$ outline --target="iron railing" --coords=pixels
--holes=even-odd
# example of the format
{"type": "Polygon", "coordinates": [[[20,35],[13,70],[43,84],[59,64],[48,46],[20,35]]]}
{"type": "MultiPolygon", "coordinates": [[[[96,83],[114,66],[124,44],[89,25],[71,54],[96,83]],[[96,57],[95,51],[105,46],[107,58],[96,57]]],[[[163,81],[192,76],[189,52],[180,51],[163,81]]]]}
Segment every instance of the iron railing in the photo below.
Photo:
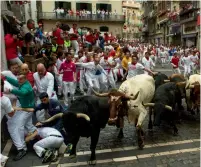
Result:
{"type": "Polygon", "coordinates": [[[39,12],[38,14],[38,18],[41,19],[50,19],[54,20],[58,19],[62,20],[63,18],[63,20],[80,21],[105,21],[120,22],[124,22],[125,20],[125,16],[123,15],[106,15],[102,16],[101,14],[88,14],[83,16],[79,16],[75,14],[74,15],[64,14],[58,14],[55,12],[39,12]]]}

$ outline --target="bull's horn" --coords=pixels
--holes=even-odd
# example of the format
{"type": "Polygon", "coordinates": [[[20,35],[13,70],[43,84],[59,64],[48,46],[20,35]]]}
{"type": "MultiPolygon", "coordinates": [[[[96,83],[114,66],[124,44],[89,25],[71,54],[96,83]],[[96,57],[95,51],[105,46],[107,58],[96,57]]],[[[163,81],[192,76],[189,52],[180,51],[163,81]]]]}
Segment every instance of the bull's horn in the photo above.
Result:
{"type": "Polygon", "coordinates": [[[196,86],[194,85],[190,85],[189,88],[192,89],[196,86]]]}
{"type": "Polygon", "coordinates": [[[182,82],[179,82],[175,84],[178,86],[183,86],[181,85],[185,86],[186,85],[186,81],[182,82]]]}
{"type": "Polygon", "coordinates": [[[142,101],[142,105],[148,107],[149,106],[150,107],[154,107],[155,103],[145,103],[145,105],[142,101]]]}
{"type": "Polygon", "coordinates": [[[167,105],[165,105],[165,108],[172,111],[172,107],[167,105]]]}
{"type": "Polygon", "coordinates": [[[110,94],[108,93],[99,93],[97,92],[93,89],[92,89],[95,95],[101,97],[106,97],[110,94]]]}
{"type": "Polygon", "coordinates": [[[59,118],[61,118],[63,115],[63,113],[59,113],[55,115],[46,120],[41,122],[42,123],[47,123],[59,118]]]}
{"type": "Polygon", "coordinates": [[[164,80],[165,84],[167,82],[170,82],[170,80],[164,80]]]}
{"type": "Polygon", "coordinates": [[[88,121],[90,121],[90,119],[88,115],[82,113],[78,113],[77,116],[78,118],[82,118],[81,117],[87,120],[88,121]]]}
{"type": "Polygon", "coordinates": [[[133,100],[137,99],[137,98],[139,94],[139,90],[135,96],[133,96],[125,95],[125,97],[131,100],[133,100]]]}

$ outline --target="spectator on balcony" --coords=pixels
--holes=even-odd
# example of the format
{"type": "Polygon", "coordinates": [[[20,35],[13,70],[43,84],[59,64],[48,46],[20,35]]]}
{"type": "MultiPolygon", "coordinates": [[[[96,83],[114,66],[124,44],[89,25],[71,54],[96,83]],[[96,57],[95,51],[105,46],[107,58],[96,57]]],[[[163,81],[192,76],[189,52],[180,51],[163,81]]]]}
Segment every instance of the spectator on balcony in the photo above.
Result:
{"type": "Polygon", "coordinates": [[[56,9],[56,11],[57,15],[56,15],[59,19],[61,12],[61,11],[59,7],[56,9]]]}
{"type": "Polygon", "coordinates": [[[109,12],[109,17],[112,17],[112,11],[109,12]]]}
{"type": "Polygon", "coordinates": [[[73,24],[73,26],[70,30],[69,32],[70,38],[72,45],[72,47],[75,51],[75,55],[77,55],[79,50],[79,45],[77,39],[78,41],[78,37],[77,24],[73,24]]]}
{"type": "Polygon", "coordinates": [[[97,13],[97,17],[100,18],[101,16],[101,12],[98,8],[97,13]]]}
{"type": "Polygon", "coordinates": [[[104,19],[105,19],[105,11],[106,10],[102,9],[101,14],[101,18],[104,19]]]}
{"type": "Polygon", "coordinates": [[[76,17],[80,17],[80,11],[78,10],[76,10],[76,17]]]}
{"type": "Polygon", "coordinates": [[[62,8],[61,7],[60,12],[62,17],[64,17],[64,9],[62,8]]]}
{"type": "Polygon", "coordinates": [[[115,13],[113,13],[115,17],[116,19],[117,17],[117,13],[115,9],[114,12],[115,13]]]}
{"type": "Polygon", "coordinates": [[[109,13],[108,10],[106,10],[105,15],[106,19],[107,18],[109,17],[109,13]]]}

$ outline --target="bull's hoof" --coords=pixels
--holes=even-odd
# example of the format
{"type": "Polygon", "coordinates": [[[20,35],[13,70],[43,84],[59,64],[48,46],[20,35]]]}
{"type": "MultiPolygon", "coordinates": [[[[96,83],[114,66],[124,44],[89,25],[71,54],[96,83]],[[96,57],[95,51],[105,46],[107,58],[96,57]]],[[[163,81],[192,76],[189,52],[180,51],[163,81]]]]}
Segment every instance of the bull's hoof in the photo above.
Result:
{"type": "Polygon", "coordinates": [[[144,147],[144,142],[142,141],[138,143],[138,146],[141,151],[144,147]]]}
{"type": "Polygon", "coordinates": [[[88,165],[96,165],[96,160],[89,160],[88,163],[88,165]]]}
{"type": "Polygon", "coordinates": [[[119,139],[125,138],[124,137],[123,133],[119,133],[118,136],[119,139]]]}

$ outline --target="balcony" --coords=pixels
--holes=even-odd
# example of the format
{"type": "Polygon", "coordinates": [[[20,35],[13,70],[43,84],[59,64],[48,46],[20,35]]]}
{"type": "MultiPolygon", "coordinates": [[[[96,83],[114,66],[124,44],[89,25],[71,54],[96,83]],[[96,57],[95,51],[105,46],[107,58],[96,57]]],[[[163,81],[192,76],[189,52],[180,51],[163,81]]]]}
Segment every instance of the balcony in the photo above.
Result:
{"type": "Polygon", "coordinates": [[[124,23],[125,21],[125,16],[123,15],[118,15],[106,16],[103,18],[102,19],[101,15],[94,14],[83,16],[77,16],[76,14],[72,15],[65,15],[65,14],[63,15],[59,14],[59,15],[54,12],[42,12],[38,13],[38,15],[39,20],[40,19],[51,20],[58,20],[63,21],[65,20],[70,21],[74,21],[78,22],[79,21],[87,21],[98,22],[96,21],[101,22],[120,22],[124,23]]]}
{"type": "Polygon", "coordinates": [[[176,14],[173,14],[169,15],[169,19],[168,24],[169,26],[180,25],[180,19],[179,15],[175,13],[176,14]]]}
{"type": "Polygon", "coordinates": [[[137,2],[131,1],[122,1],[122,7],[127,7],[134,8],[138,9],[141,8],[141,4],[137,2]]]}
{"type": "Polygon", "coordinates": [[[180,22],[181,24],[192,21],[196,21],[197,20],[197,16],[196,13],[193,13],[189,14],[184,17],[181,17],[180,15],[180,22]]]}

